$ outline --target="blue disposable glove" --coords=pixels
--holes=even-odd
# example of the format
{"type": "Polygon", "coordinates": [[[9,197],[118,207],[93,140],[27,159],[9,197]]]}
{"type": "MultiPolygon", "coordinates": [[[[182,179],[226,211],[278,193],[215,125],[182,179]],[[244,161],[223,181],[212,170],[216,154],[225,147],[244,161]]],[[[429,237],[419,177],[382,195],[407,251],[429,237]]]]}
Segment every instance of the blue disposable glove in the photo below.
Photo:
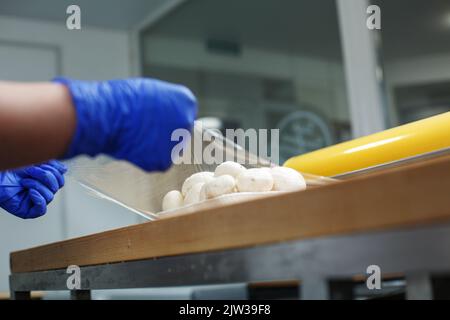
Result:
{"type": "Polygon", "coordinates": [[[67,170],[66,166],[56,160],[52,160],[47,163],[9,171],[0,172],[0,207],[14,215],[26,219],[35,218],[44,215],[47,209],[47,204],[53,200],[55,194],[64,184],[64,174],[67,170]]]}
{"type": "Polygon", "coordinates": [[[64,158],[69,158],[82,154],[93,156],[100,154],[106,154],[118,159],[129,161],[147,171],[166,170],[172,164],[171,150],[179,141],[171,141],[171,135],[174,130],[180,128],[191,130],[197,111],[196,99],[190,90],[183,86],[169,83],[155,79],[135,78],[123,80],[113,80],[101,82],[71,80],[64,78],[55,79],[55,81],[66,85],[70,92],[76,110],[77,118],[76,132],[64,158]]]}

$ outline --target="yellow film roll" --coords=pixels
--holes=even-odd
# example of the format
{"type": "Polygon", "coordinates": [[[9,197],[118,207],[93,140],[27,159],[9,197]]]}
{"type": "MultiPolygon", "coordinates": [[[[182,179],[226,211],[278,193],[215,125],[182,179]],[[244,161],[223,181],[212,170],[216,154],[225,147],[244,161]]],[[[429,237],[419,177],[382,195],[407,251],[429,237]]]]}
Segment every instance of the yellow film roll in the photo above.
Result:
{"type": "Polygon", "coordinates": [[[293,157],[287,160],[283,165],[303,172],[325,176],[333,176],[398,160],[443,149],[450,147],[450,111],[442,114],[400,126],[387,130],[338,144],[305,154],[293,157]]]}

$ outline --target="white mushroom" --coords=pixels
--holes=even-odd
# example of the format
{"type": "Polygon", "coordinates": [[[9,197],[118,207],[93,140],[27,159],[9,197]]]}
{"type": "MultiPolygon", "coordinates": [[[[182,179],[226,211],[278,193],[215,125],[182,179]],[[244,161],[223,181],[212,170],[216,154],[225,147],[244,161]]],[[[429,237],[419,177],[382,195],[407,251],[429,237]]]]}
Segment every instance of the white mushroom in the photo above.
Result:
{"type": "Polygon", "coordinates": [[[201,188],[199,196],[199,200],[200,202],[203,201],[207,200],[206,191],[206,187],[205,189],[206,184],[207,183],[203,184],[202,188],[201,188]]]}
{"type": "Polygon", "coordinates": [[[271,173],[271,171],[266,168],[253,168],[245,171],[241,173],[238,177],[236,181],[237,183],[237,187],[239,192],[263,192],[272,190],[273,184],[273,179],[271,173]]]}
{"type": "Polygon", "coordinates": [[[283,167],[273,167],[271,171],[274,181],[273,190],[278,191],[286,191],[303,190],[306,188],[306,184],[305,180],[301,174],[297,171],[291,168],[283,167]]]}
{"type": "Polygon", "coordinates": [[[204,171],[206,172],[199,172],[192,175],[185,180],[182,186],[181,192],[183,196],[187,196],[186,195],[190,188],[191,188],[196,184],[201,182],[205,183],[213,179],[214,177],[214,173],[212,172],[208,172],[204,171]]]}
{"type": "Polygon", "coordinates": [[[207,199],[209,199],[217,197],[221,195],[232,193],[234,192],[236,183],[235,184],[235,180],[232,176],[228,175],[221,175],[206,183],[205,182],[204,189],[205,195],[207,199]]]}
{"type": "Polygon", "coordinates": [[[162,210],[164,211],[178,208],[182,206],[183,206],[183,197],[180,191],[176,190],[172,190],[167,193],[164,197],[162,203],[162,210]]]}
{"type": "Polygon", "coordinates": [[[184,199],[184,205],[188,205],[200,202],[200,192],[202,188],[205,183],[204,182],[200,182],[198,183],[197,183],[188,190],[184,199]]]}
{"type": "Polygon", "coordinates": [[[214,175],[217,177],[224,175],[229,175],[236,179],[238,175],[245,171],[246,169],[245,167],[240,164],[236,162],[230,161],[226,161],[216,167],[214,175]]]}

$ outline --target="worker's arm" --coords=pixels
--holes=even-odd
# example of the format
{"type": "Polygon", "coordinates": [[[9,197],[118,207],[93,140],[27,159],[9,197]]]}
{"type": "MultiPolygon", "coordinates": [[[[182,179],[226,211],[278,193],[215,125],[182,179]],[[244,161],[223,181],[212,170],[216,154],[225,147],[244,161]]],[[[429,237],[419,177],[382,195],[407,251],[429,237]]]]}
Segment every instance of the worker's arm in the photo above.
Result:
{"type": "Polygon", "coordinates": [[[24,83],[0,82],[0,139],[1,143],[0,160],[0,170],[43,162],[49,159],[61,157],[69,144],[75,131],[76,117],[70,94],[66,87],[55,83],[24,83]]]}
{"type": "Polygon", "coordinates": [[[172,148],[179,142],[170,140],[173,131],[180,128],[191,129],[197,112],[196,99],[186,87],[152,79],[136,78],[137,79],[114,80],[101,82],[58,79],[51,83],[38,83],[26,84],[22,83],[0,82],[0,206],[11,213],[23,218],[33,218],[44,214],[48,203],[52,201],[54,193],[62,187],[65,170],[58,162],[54,161],[35,166],[4,171],[3,170],[38,163],[54,158],[69,158],[84,154],[94,156],[102,153],[120,159],[129,161],[148,171],[167,169],[171,164],[172,148]]]}
{"type": "Polygon", "coordinates": [[[82,154],[93,156],[103,153],[121,160],[126,160],[148,171],[160,171],[168,169],[172,163],[172,148],[180,142],[171,140],[173,131],[177,129],[191,129],[197,113],[197,105],[195,97],[190,90],[183,86],[154,79],[140,78],[91,82],[66,79],[56,80],[66,86],[70,91],[77,116],[77,127],[72,141],[65,154],[67,158],[82,154]]]}
{"type": "Polygon", "coordinates": [[[93,156],[100,154],[106,154],[116,158],[129,161],[148,171],[167,169],[172,164],[171,151],[178,141],[171,141],[172,132],[177,128],[191,129],[197,112],[196,100],[192,93],[185,87],[153,79],[137,78],[131,79],[96,82],[65,79],[58,79],[53,83],[36,83],[30,84],[8,83],[0,83],[0,139],[1,143],[0,162],[0,170],[36,163],[55,158],[69,158],[82,154],[93,156]]]}

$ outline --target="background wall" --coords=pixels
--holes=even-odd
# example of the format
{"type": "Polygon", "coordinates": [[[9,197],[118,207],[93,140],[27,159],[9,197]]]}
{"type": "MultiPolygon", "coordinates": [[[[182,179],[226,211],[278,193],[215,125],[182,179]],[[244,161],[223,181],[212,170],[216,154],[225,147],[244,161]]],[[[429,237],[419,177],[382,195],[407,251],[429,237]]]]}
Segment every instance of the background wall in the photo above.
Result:
{"type": "Polygon", "coordinates": [[[449,52],[440,54],[426,55],[419,57],[414,57],[391,61],[387,62],[385,67],[388,81],[391,86],[396,85],[413,84],[431,82],[437,82],[450,80],[450,50],[449,52]]]}
{"type": "MultiPolygon", "coordinates": [[[[188,40],[154,35],[145,37],[144,44],[144,50],[145,54],[143,58],[147,73],[152,74],[152,66],[168,67],[181,69],[191,73],[201,71],[205,73],[209,72],[223,73],[242,77],[269,78],[293,80],[294,84],[295,100],[300,103],[311,104],[318,107],[322,112],[331,118],[339,120],[348,120],[348,110],[345,95],[345,80],[342,66],[339,61],[323,59],[284,52],[263,50],[243,44],[241,54],[237,56],[220,54],[215,54],[207,50],[203,41],[188,40]]],[[[244,92],[252,89],[239,84],[234,88],[226,87],[222,90],[232,97],[238,89],[244,92]]],[[[187,80],[192,86],[194,91],[199,90],[199,85],[195,83],[195,79],[187,80]]]]}
{"type": "MultiPolygon", "coordinates": [[[[144,75],[158,77],[168,81],[183,83],[192,89],[198,99],[200,107],[199,117],[218,117],[231,128],[279,128],[283,118],[287,119],[300,110],[312,111],[328,124],[330,138],[326,143],[333,144],[350,138],[350,117],[346,94],[346,86],[342,62],[338,59],[308,55],[304,53],[278,48],[269,49],[258,47],[248,42],[236,41],[240,49],[235,52],[214,50],[208,47],[208,39],[201,35],[184,38],[180,35],[169,35],[149,28],[143,38],[143,53],[144,75]]],[[[305,142],[308,138],[303,139],[303,134],[292,135],[292,139],[284,135],[286,142],[280,141],[280,163],[304,149],[320,148],[326,145],[321,136],[313,128],[312,133],[317,139],[310,137],[309,141],[318,141],[317,144],[305,142]]]]}
{"type": "MultiPolygon", "coordinates": [[[[28,81],[50,79],[58,75],[84,79],[104,79],[130,76],[129,36],[127,32],[95,28],[87,26],[80,31],[68,31],[64,23],[53,23],[0,16],[0,79],[28,81]]],[[[67,184],[56,196],[45,216],[35,220],[22,220],[0,210],[0,291],[8,291],[7,277],[9,273],[9,252],[71,237],[75,237],[136,223],[140,220],[129,211],[111,203],[91,197],[79,185],[68,178],[67,184]]]]}

